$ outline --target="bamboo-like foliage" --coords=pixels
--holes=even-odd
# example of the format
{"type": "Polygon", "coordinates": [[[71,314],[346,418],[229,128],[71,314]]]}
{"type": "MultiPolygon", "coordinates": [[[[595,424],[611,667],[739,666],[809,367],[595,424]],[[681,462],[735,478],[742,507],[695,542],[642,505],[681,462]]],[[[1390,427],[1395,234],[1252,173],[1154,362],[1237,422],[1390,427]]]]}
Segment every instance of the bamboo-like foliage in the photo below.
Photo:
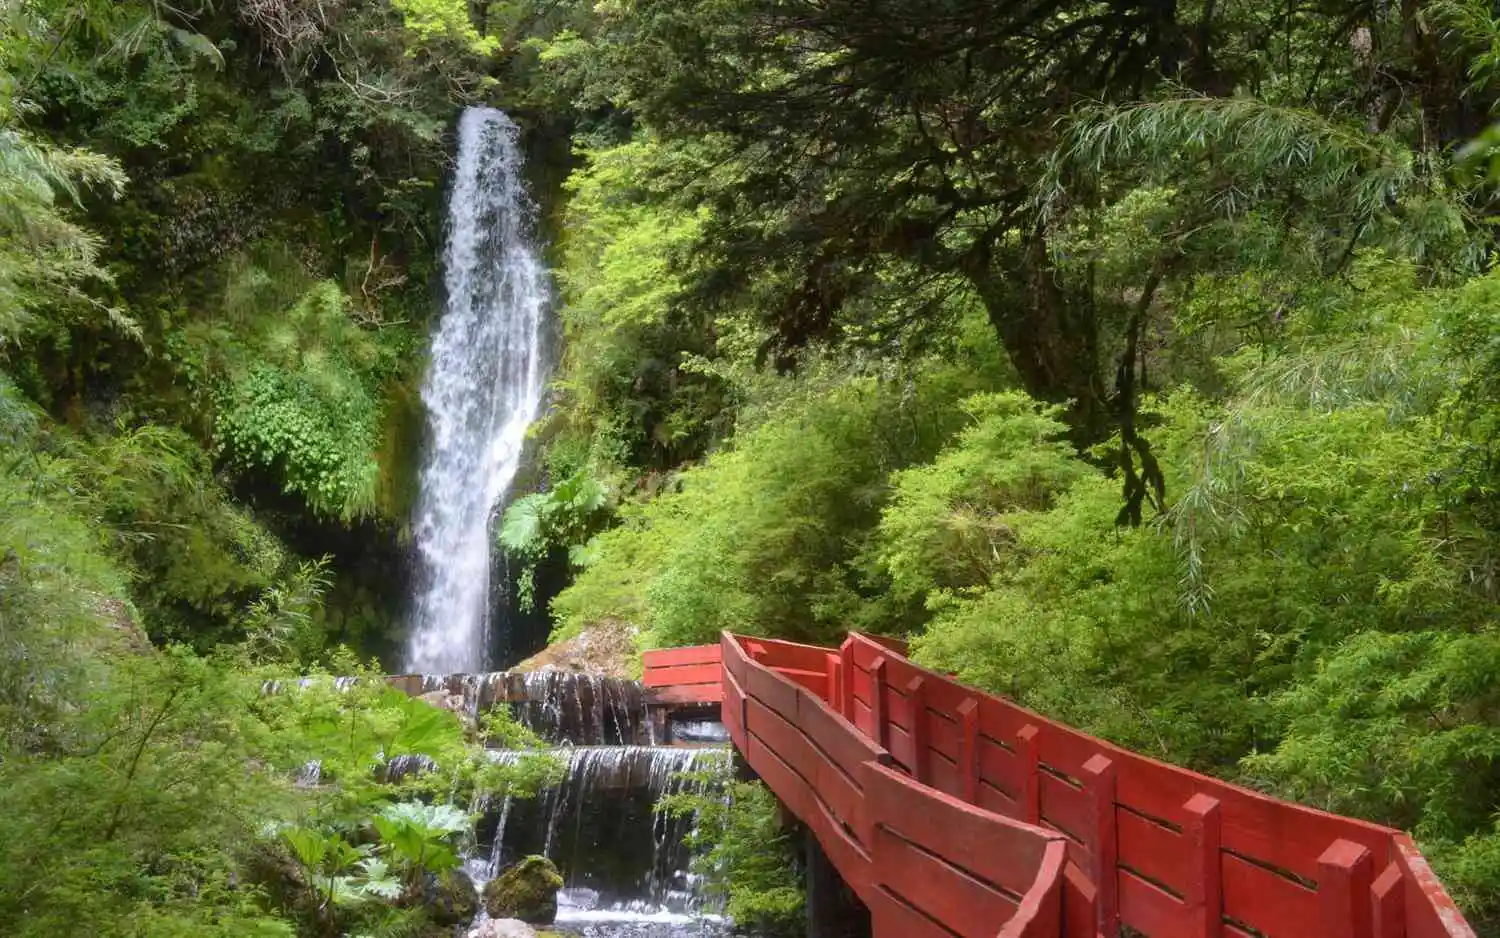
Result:
{"type": "Polygon", "coordinates": [[[108,196],[119,196],[127,179],[117,162],[86,150],[58,148],[39,141],[13,126],[0,125],[0,350],[37,324],[38,317],[51,310],[82,307],[108,317],[121,330],[138,336],[137,326],[126,315],[91,296],[87,284],[107,281],[109,276],[99,263],[102,244],[98,236],[66,217],[69,208],[79,205],[86,191],[97,190],[108,196]]]}
{"type": "Polygon", "coordinates": [[[1456,272],[1473,272],[1483,256],[1477,228],[1460,198],[1447,188],[1437,167],[1388,134],[1373,134],[1311,110],[1272,104],[1252,98],[1179,94],[1158,100],[1119,106],[1096,105],[1083,108],[1069,123],[1062,142],[1049,158],[1035,201],[1043,216],[1055,225],[1081,205],[1113,201],[1134,186],[1172,186],[1184,218],[1177,232],[1181,250],[1193,251],[1209,232],[1224,240],[1213,224],[1240,220],[1263,211],[1288,229],[1316,233],[1327,268],[1342,268],[1360,245],[1378,245],[1430,266],[1456,272]]]}

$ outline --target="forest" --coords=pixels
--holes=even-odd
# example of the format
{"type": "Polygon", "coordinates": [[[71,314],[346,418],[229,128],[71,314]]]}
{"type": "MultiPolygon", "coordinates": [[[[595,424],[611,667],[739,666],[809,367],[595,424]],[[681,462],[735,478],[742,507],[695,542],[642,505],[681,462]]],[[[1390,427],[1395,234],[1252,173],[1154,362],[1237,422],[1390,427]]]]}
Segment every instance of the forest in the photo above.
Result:
{"type": "MultiPolygon", "coordinates": [[[[557,355],[520,492],[494,524],[496,544],[519,570],[519,605],[549,618],[553,641],[621,631],[640,649],[712,642],[721,630],[829,644],[851,629],[910,638],[918,661],[1135,750],[1272,794],[1411,831],[1480,934],[1500,927],[1500,274],[1493,270],[1500,152],[1500,13],[1479,0],[1097,0],[0,0],[0,923],[0,933],[22,935],[435,935],[421,890],[454,863],[455,805],[477,790],[524,796],[556,770],[543,759],[487,764],[455,718],[377,686],[401,662],[423,413],[420,385],[442,292],[443,205],[461,107],[502,107],[521,127],[553,284],[557,355]],[[431,757],[443,770],[393,786],[370,782],[369,768],[405,753],[431,757]],[[267,887],[266,863],[302,863],[313,886],[294,898],[267,887]],[[314,759],[337,785],[298,785],[295,773],[314,759]],[[365,676],[358,693],[335,690],[332,676],[365,676]],[[310,676],[303,693],[265,692],[310,676]]],[[[744,910],[784,906],[775,864],[747,857],[744,910]]],[[[522,729],[500,717],[480,731],[531,746],[522,729]]],[[[753,843],[757,820],[717,819],[753,843]]]]}

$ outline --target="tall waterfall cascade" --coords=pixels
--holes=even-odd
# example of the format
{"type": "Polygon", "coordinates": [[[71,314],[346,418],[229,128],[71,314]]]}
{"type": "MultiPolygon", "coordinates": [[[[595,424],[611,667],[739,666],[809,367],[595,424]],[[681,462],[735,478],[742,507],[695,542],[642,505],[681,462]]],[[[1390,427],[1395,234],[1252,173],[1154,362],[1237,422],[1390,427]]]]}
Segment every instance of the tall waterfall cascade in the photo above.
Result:
{"type": "Polygon", "coordinates": [[[472,107],[461,116],[456,170],[450,198],[445,265],[446,306],[433,340],[430,365],[420,393],[428,414],[428,447],[420,473],[420,491],[414,529],[418,574],[406,659],[408,671],[434,673],[480,672],[486,669],[489,644],[489,605],[493,515],[505,498],[519,468],[526,431],[539,410],[544,382],[543,319],[549,300],[549,279],[532,235],[533,207],[526,193],[516,126],[499,110],[472,107]]]}

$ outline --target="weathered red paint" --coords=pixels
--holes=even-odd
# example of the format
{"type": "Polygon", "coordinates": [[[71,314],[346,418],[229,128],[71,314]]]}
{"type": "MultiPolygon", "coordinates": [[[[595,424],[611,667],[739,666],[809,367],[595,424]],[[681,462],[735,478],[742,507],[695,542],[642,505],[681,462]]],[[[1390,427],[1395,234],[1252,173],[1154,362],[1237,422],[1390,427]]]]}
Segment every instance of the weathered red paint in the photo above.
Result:
{"type": "Polygon", "coordinates": [[[853,634],[838,650],[724,634],[719,645],[646,653],[646,682],[663,699],[723,701],[724,722],[735,745],[788,808],[811,829],[840,873],[871,910],[877,938],[960,935],[978,938],[1114,938],[1124,925],[1155,938],[1264,935],[1268,938],[1476,938],[1409,838],[1395,830],[1271,798],[1127,751],[910,663],[901,644],[853,634]]]}

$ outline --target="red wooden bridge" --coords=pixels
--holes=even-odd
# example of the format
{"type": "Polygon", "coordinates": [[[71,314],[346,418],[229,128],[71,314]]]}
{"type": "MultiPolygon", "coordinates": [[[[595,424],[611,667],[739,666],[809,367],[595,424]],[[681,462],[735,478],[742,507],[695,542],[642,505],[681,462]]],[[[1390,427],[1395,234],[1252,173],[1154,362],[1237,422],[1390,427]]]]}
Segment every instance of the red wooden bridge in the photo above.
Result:
{"type": "Polygon", "coordinates": [[[1113,938],[1125,928],[1157,938],[1475,938],[1470,928],[1409,838],[1400,831],[1286,802],[1140,756],[912,664],[900,644],[854,634],[838,650],[724,634],[720,645],[647,652],[644,681],[667,701],[719,704],[732,740],[752,768],[814,836],[846,882],[869,909],[875,938],[1113,938]]]}

